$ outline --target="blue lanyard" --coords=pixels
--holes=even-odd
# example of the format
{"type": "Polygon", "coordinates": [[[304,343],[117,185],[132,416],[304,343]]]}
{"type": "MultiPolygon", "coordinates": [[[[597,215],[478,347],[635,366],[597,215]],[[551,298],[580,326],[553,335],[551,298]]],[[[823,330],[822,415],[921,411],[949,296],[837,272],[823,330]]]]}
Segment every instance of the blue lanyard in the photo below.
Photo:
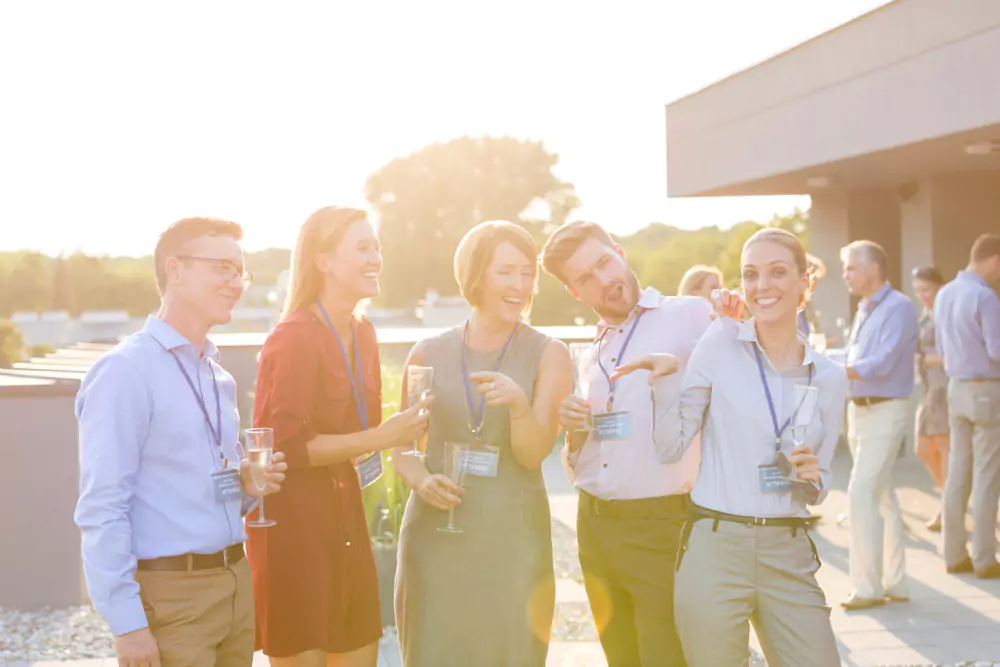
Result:
{"type": "MultiPolygon", "coordinates": [[[[472,395],[470,384],[467,360],[467,346],[466,342],[469,324],[468,319],[464,327],[463,334],[462,355],[461,357],[464,387],[465,391],[467,416],[470,422],[469,427],[477,441],[482,439],[482,428],[485,418],[485,395],[480,395],[479,406],[475,405],[472,395]]],[[[493,371],[495,374],[501,368],[520,325],[519,321],[513,329],[502,349],[493,371]]]]}
{"type": "Polygon", "coordinates": [[[364,379],[361,365],[360,346],[356,336],[353,319],[351,323],[351,329],[354,340],[353,344],[355,356],[355,367],[353,372],[344,344],[321,303],[318,299],[316,303],[324,318],[328,327],[334,335],[346,367],[352,391],[362,430],[367,430],[368,426],[367,413],[367,405],[364,379]],[[354,376],[355,370],[357,374],[357,382],[354,376]]]}
{"type": "MultiPolygon", "coordinates": [[[[612,381],[610,375],[601,362],[601,349],[604,338],[611,327],[608,327],[601,336],[597,344],[597,362],[598,366],[604,375],[609,385],[609,395],[607,403],[607,411],[610,412],[613,406],[614,398],[614,388],[615,382],[612,381]]],[[[627,335],[617,358],[616,364],[621,365],[633,335],[642,317],[648,311],[645,309],[640,309],[627,335]]]]}
{"type": "MultiPolygon", "coordinates": [[[[753,343],[753,347],[757,364],[773,424],[775,435],[775,452],[780,451],[781,447],[781,438],[783,433],[789,426],[794,415],[802,405],[797,407],[793,414],[788,417],[783,425],[779,427],[775,408],[771,393],[766,378],[765,373],[757,343],[753,343]]],[[[811,386],[813,375],[813,366],[810,364],[808,372],[808,384],[811,386]]]]}
{"type": "Polygon", "coordinates": [[[172,350],[170,353],[184,377],[202,412],[212,434],[214,440],[220,451],[220,458],[225,459],[224,455],[222,451],[222,437],[221,406],[220,395],[217,382],[212,365],[209,362],[209,368],[212,376],[213,390],[217,408],[216,413],[217,417],[216,422],[217,426],[213,427],[207,407],[203,396],[196,386],[180,359],[172,350]]]}

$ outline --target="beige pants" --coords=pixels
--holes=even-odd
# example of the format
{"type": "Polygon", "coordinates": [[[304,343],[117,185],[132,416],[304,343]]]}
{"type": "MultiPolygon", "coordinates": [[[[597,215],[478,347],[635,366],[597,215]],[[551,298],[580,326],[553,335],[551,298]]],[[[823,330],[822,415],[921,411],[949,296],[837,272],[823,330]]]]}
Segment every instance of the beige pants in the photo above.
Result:
{"type": "Polygon", "coordinates": [[[908,596],[905,570],[904,529],[900,507],[893,483],[893,471],[906,431],[910,424],[907,400],[899,399],[868,406],[848,405],[848,442],[854,460],[848,488],[850,515],[850,574],[854,595],[867,599],[882,599],[885,595],[908,596]]]}
{"type": "Polygon", "coordinates": [[[948,476],[945,485],[942,510],[944,555],[947,566],[959,565],[968,555],[965,516],[971,494],[974,524],[972,539],[972,559],[975,569],[982,570],[997,562],[996,555],[997,543],[995,530],[1000,496],[1000,382],[974,382],[951,380],[949,384],[949,404],[951,431],[951,445],[948,476]]]}
{"type": "Polygon", "coordinates": [[[158,644],[162,667],[251,667],[253,658],[255,637],[255,622],[251,575],[247,559],[229,567],[188,572],[178,571],[136,571],[136,579],[140,586],[140,594],[150,628],[158,644]]]}
{"type": "Polygon", "coordinates": [[[749,626],[753,624],[770,667],[840,667],[838,651],[830,620],[830,609],[815,577],[820,564],[806,530],[772,526],[748,527],[740,524],[701,519],[693,525],[675,580],[674,615],[688,667],[746,667],[749,662],[749,626]]]}

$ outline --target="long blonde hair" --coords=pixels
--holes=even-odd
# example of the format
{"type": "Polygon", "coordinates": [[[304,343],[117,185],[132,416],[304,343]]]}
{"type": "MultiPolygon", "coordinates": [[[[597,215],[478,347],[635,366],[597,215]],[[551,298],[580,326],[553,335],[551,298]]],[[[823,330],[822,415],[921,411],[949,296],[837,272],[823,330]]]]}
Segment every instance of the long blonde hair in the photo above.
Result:
{"type": "Polygon", "coordinates": [[[720,286],[724,286],[724,278],[720,269],[714,266],[696,265],[686,271],[679,284],[677,296],[692,296],[701,288],[707,278],[711,276],[717,276],[720,286]]]}
{"type": "Polygon", "coordinates": [[[282,315],[282,320],[293,312],[314,302],[321,294],[324,278],[317,265],[317,255],[333,248],[339,243],[347,229],[353,223],[367,218],[367,213],[359,209],[331,206],[317,210],[309,216],[300,229],[291,262],[289,284],[282,315]]]}

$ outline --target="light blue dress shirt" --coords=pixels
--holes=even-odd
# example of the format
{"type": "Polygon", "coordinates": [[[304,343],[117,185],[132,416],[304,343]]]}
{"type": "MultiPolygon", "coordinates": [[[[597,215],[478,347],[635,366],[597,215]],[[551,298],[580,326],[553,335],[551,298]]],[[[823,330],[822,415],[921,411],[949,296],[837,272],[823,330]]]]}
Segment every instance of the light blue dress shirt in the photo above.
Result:
{"type": "Polygon", "coordinates": [[[910,299],[887,283],[870,298],[860,302],[853,324],[848,351],[847,363],[859,374],[860,381],[850,381],[849,394],[852,398],[908,398],[915,387],[914,357],[918,340],[918,320],[916,312],[910,299]]]}
{"type": "Polygon", "coordinates": [[[960,271],[954,280],[939,291],[935,299],[934,312],[934,322],[937,336],[936,343],[939,352],[944,357],[945,371],[949,378],[965,380],[982,379],[1000,379],[1000,299],[981,276],[972,272],[960,271]]]}
{"type": "Polygon", "coordinates": [[[242,519],[248,503],[245,497],[221,503],[216,500],[212,474],[224,466],[220,452],[199,403],[173,357],[177,355],[200,394],[216,428],[216,404],[212,375],[214,371],[221,408],[222,453],[230,467],[238,467],[241,457],[234,379],[217,363],[218,349],[208,340],[203,354],[177,331],[159,319],[150,317],[141,331],[123,340],[116,348],[103,356],[85,376],[75,403],[79,427],[81,485],[75,519],[82,532],[82,552],[87,585],[92,602],[116,636],[148,626],[134,575],[138,560],[193,553],[210,554],[246,540],[242,519]]]}

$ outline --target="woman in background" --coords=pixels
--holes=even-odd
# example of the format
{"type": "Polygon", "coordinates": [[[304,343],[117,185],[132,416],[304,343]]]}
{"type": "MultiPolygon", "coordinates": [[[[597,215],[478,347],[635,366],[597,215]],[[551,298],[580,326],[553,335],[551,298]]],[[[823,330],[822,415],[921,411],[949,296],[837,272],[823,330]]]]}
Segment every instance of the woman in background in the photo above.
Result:
{"type": "Polygon", "coordinates": [[[710,301],[713,290],[720,289],[724,286],[723,273],[716,267],[712,266],[696,265],[686,271],[680,282],[677,292],[678,296],[699,296],[710,301]]]}
{"type": "MultiPolygon", "coordinates": [[[[924,308],[919,321],[919,332],[916,359],[917,370],[923,390],[921,401],[916,413],[916,454],[939,487],[943,488],[947,475],[947,469],[950,446],[949,433],[949,418],[947,396],[948,379],[944,371],[942,358],[936,349],[933,307],[935,296],[945,282],[937,269],[931,266],[914,269],[913,274],[913,289],[924,308]]],[[[940,509],[935,516],[927,525],[928,529],[935,532],[941,531],[941,514],[940,509]]]]}
{"type": "Polygon", "coordinates": [[[571,391],[572,371],[567,347],[524,323],[537,283],[537,248],[528,232],[510,222],[485,222],[470,230],[459,244],[454,262],[457,283],[473,311],[465,323],[415,345],[406,366],[432,366],[434,399],[427,441],[426,463],[397,450],[393,456],[397,471],[412,489],[402,522],[395,595],[400,644],[404,667],[544,667],[554,610],[554,583],[550,510],[540,465],[553,448],[559,430],[558,407],[571,391]],[[467,444],[477,455],[478,466],[467,469],[462,488],[445,474],[446,444],[467,444]],[[447,524],[451,507],[459,534],[439,532],[447,524]]]}

